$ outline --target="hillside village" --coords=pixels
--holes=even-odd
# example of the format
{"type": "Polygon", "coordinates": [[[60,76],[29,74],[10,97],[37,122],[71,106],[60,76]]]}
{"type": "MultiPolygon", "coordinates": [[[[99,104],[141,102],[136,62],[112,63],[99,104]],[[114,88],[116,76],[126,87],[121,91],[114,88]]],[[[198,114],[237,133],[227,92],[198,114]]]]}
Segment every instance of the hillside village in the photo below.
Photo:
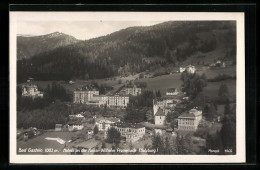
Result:
{"type": "Polygon", "coordinates": [[[126,28],[107,35],[87,40],[79,40],[70,35],[58,32],[37,36],[17,36],[17,154],[134,154],[185,155],[236,154],[236,73],[237,69],[236,65],[237,51],[236,42],[236,21],[169,21],[149,26],[135,26],[126,28]]]}
{"type": "MultiPolygon", "coordinates": [[[[195,100],[182,89],[178,87],[169,87],[162,95],[159,88],[154,98],[150,98],[152,106],[149,113],[149,106],[146,117],[151,117],[145,121],[138,122],[134,116],[127,118],[132,113],[131,109],[137,109],[137,117],[141,108],[133,106],[144,93],[149,93],[145,87],[141,87],[136,81],[127,81],[116,90],[108,91],[104,94],[100,94],[99,89],[92,83],[74,89],[72,95],[72,100],[65,105],[83,106],[97,111],[90,113],[87,109],[80,112],[70,111],[68,116],[62,121],[56,122],[54,129],[47,129],[43,130],[38,127],[31,127],[27,129],[19,129],[17,134],[18,140],[18,147],[27,146],[39,137],[46,142],[50,142],[49,146],[58,146],[54,150],[60,154],[106,154],[110,152],[117,154],[135,154],[163,154],[162,151],[158,151],[158,146],[160,149],[160,140],[166,140],[176,141],[173,143],[168,141],[170,146],[170,153],[164,153],[165,154],[213,154],[204,149],[208,147],[207,140],[207,132],[213,136],[221,131],[222,123],[225,116],[223,112],[216,113],[211,119],[208,115],[210,112],[204,113],[206,106],[203,108],[201,104],[189,105],[195,100]],[[120,112],[120,114],[103,114],[110,109],[112,113],[120,112]],[[178,147],[182,147],[187,148],[181,151],[178,151],[178,147]],[[128,114],[124,116],[120,115],[121,113],[128,114]],[[111,150],[104,151],[107,147],[111,150]],[[181,143],[176,144],[177,140],[181,143]],[[157,144],[154,141],[159,140],[157,144]]],[[[38,87],[33,80],[28,80],[22,87],[22,98],[31,98],[35,101],[38,97],[42,98],[46,94],[38,90],[38,87]]],[[[191,65],[179,68],[179,74],[186,74],[192,76],[197,74],[196,67],[191,65]]],[[[203,104],[205,106],[205,98],[203,104]]],[[[53,152],[47,153],[52,154],[53,152]]]]}

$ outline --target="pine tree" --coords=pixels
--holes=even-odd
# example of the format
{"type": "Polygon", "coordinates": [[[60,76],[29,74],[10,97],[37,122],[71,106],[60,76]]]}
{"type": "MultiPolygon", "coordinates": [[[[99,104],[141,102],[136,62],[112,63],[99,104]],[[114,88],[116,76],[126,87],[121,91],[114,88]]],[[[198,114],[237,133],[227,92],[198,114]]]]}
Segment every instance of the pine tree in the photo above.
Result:
{"type": "Polygon", "coordinates": [[[94,130],[94,134],[95,136],[98,132],[99,131],[97,125],[95,125],[94,130]]]}

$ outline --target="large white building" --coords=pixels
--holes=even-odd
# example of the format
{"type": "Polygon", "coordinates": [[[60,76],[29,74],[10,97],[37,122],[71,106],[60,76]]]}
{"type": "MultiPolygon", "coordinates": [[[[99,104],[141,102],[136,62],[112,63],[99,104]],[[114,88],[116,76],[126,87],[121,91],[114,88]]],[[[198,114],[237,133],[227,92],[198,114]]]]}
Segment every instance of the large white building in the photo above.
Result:
{"type": "Polygon", "coordinates": [[[178,130],[191,131],[196,131],[198,127],[200,120],[201,122],[202,116],[202,111],[200,110],[194,109],[192,109],[188,112],[186,112],[182,114],[178,117],[178,130]]]}
{"type": "Polygon", "coordinates": [[[86,87],[84,88],[79,88],[74,91],[73,99],[73,103],[83,103],[85,104],[93,100],[94,100],[93,97],[95,95],[99,95],[99,91],[94,88],[93,89],[89,89],[86,87]]]}
{"type": "Polygon", "coordinates": [[[99,106],[105,106],[111,108],[126,108],[129,103],[129,96],[121,95],[102,95],[100,96],[99,97],[99,106]]]}
{"type": "Polygon", "coordinates": [[[126,108],[129,102],[129,96],[125,95],[99,95],[99,91],[94,88],[92,89],[78,89],[74,91],[73,100],[74,103],[81,103],[89,105],[97,106],[101,107],[101,106],[105,107],[104,106],[111,108],[126,108]]]}
{"type": "Polygon", "coordinates": [[[38,86],[34,84],[28,83],[23,85],[22,86],[22,96],[25,97],[30,97],[35,98],[40,97],[38,98],[43,98],[43,95],[44,93],[38,90],[38,86]]]}
{"type": "Polygon", "coordinates": [[[185,71],[191,74],[194,74],[196,70],[195,66],[191,65],[189,65],[185,67],[180,67],[180,72],[184,72],[185,71]]]}
{"type": "Polygon", "coordinates": [[[135,142],[141,138],[145,135],[145,127],[137,124],[123,123],[119,122],[121,123],[118,123],[112,124],[112,128],[113,127],[119,131],[121,135],[122,136],[126,138],[126,142],[135,142]]]}

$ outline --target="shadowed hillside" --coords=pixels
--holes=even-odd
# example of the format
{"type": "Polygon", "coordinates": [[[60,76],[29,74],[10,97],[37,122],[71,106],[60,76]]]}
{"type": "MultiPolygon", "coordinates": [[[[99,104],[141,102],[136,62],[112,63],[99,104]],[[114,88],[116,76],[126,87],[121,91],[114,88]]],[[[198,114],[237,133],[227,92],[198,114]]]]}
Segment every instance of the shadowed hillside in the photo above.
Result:
{"type": "Polygon", "coordinates": [[[184,64],[207,64],[217,59],[234,61],[236,57],[236,23],[232,21],[171,21],[152,26],[142,27],[132,27],[121,30],[108,35],[93,39],[71,44],[72,45],[63,46],[37,54],[27,60],[18,61],[18,81],[23,81],[28,77],[34,77],[39,80],[66,80],[74,78],[81,79],[89,79],[110,77],[116,75],[133,74],[148,70],[152,71],[156,68],[164,67],[169,64],[177,66],[184,64]]]}

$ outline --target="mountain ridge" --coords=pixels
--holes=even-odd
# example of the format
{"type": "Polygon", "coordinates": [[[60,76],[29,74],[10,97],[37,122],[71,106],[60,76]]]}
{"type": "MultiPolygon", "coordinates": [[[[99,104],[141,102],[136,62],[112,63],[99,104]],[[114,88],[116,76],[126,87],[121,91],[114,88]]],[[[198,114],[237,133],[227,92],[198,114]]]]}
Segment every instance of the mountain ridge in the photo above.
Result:
{"type": "Polygon", "coordinates": [[[46,52],[62,46],[64,46],[75,43],[79,42],[81,40],[77,40],[75,37],[59,32],[52,32],[54,33],[44,34],[46,35],[28,36],[18,35],[17,38],[17,58],[18,60],[31,58],[32,57],[40,53],[46,52]]]}
{"type": "Polygon", "coordinates": [[[170,21],[151,26],[137,27],[129,27],[112,33],[108,35],[95,38],[89,40],[81,41],[63,46],[35,55],[22,64],[19,65],[19,69],[23,70],[24,78],[27,76],[36,77],[43,80],[50,79],[69,79],[76,78],[83,79],[102,78],[116,75],[131,74],[166,66],[167,64],[171,64],[175,66],[188,62],[207,64],[217,59],[228,60],[235,60],[236,54],[236,25],[234,21],[170,21]]]}

